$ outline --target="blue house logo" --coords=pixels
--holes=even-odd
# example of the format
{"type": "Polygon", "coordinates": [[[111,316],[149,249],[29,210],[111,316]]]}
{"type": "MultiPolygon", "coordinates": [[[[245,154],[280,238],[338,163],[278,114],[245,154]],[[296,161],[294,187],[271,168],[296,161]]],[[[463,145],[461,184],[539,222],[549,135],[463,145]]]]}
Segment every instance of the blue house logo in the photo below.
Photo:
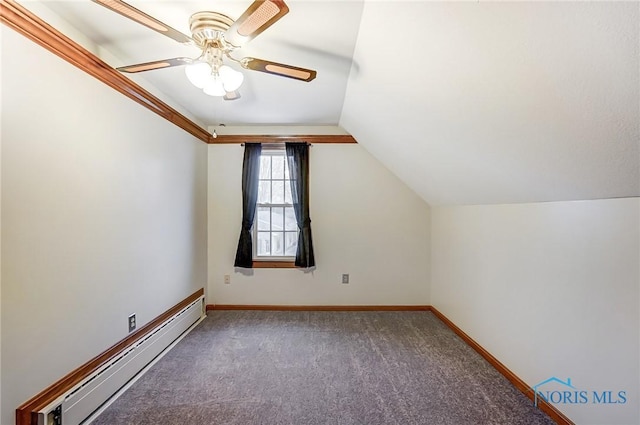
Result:
{"type": "Polygon", "coordinates": [[[533,386],[532,388],[534,392],[534,404],[537,408],[538,404],[538,396],[540,395],[545,401],[549,401],[548,392],[546,397],[540,392],[539,388],[543,386],[552,382],[556,382],[566,387],[576,390],[576,389],[571,382],[571,378],[567,378],[566,382],[554,376],[547,379],[533,386]]]}

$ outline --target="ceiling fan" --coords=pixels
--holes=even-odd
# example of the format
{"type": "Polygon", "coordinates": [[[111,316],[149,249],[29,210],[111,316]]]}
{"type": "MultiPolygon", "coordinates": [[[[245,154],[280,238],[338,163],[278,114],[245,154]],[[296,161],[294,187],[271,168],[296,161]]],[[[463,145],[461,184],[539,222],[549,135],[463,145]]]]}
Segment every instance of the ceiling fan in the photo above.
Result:
{"type": "Polygon", "coordinates": [[[242,82],[243,74],[224,64],[225,59],[237,63],[244,69],[262,72],[308,82],[313,80],[316,76],[315,70],[298,67],[251,57],[235,58],[230,54],[238,49],[264,31],[290,11],[283,0],[255,0],[243,14],[236,20],[217,12],[203,11],[193,14],[189,19],[191,37],[182,33],[121,0],[91,0],[111,10],[181,43],[198,47],[203,53],[196,59],[182,57],[141,63],[117,68],[120,72],[134,73],[186,65],[185,72],[189,80],[197,87],[203,89],[205,93],[214,96],[223,96],[225,100],[234,100],[240,97],[238,89],[242,82]]]}

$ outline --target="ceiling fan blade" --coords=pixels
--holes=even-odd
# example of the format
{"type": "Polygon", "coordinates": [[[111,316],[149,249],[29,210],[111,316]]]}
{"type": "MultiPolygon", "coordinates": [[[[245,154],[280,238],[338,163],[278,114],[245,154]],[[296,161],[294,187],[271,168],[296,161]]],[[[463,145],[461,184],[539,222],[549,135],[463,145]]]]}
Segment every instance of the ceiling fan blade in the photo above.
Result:
{"type": "Polygon", "coordinates": [[[283,0],[256,0],[229,28],[225,34],[225,40],[235,46],[239,47],[257,36],[289,12],[289,9],[283,0]]]}
{"type": "Polygon", "coordinates": [[[229,101],[236,100],[240,98],[241,98],[240,92],[237,89],[236,91],[226,92],[224,96],[223,95],[223,99],[229,101]]]}
{"type": "Polygon", "coordinates": [[[96,3],[124,16],[149,28],[177,41],[181,43],[191,43],[192,39],[186,35],[163,23],[121,0],[91,0],[96,3]]]}
{"type": "Polygon", "coordinates": [[[316,78],[317,71],[284,64],[249,57],[241,59],[241,64],[244,68],[290,78],[308,82],[316,78]]]}
{"type": "Polygon", "coordinates": [[[117,68],[118,71],[122,72],[131,73],[135,73],[171,67],[187,65],[196,62],[196,60],[189,58],[182,57],[180,58],[175,58],[163,60],[149,62],[136,64],[117,68]]]}
{"type": "Polygon", "coordinates": [[[334,66],[343,67],[351,67],[351,72],[356,74],[359,72],[360,68],[359,64],[355,61],[352,55],[346,54],[341,54],[331,50],[314,47],[288,39],[275,39],[271,38],[271,44],[277,44],[301,53],[307,54],[311,54],[315,57],[321,57],[329,61],[333,62],[334,66]]]}

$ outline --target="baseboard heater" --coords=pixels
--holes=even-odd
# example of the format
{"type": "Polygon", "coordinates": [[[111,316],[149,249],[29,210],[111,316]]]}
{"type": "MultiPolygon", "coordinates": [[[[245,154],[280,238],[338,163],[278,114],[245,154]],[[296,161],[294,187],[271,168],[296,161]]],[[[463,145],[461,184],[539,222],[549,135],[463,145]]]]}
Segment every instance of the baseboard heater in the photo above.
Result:
{"type": "Polygon", "coordinates": [[[204,297],[200,297],[154,328],[144,336],[122,351],[44,408],[38,411],[37,425],[80,425],[93,413],[134,377],[188,329],[202,318],[205,314],[204,303],[204,297]]]}

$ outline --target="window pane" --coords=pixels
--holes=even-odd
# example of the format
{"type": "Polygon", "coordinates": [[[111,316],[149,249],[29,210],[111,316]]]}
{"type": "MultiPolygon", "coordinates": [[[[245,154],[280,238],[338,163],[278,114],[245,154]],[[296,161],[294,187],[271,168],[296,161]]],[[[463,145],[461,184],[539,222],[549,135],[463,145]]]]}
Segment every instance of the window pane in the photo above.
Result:
{"type": "Polygon", "coordinates": [[[260,174],[259,178],[262,179],[270,179],[271,177],[271,157],[267,155],[262,155],[260,159],[260,174]]]}
{"type": "Polygon", "coordinates": [[[280,231],[284,230],[284,208],[280,207],[273,207],[271,208],[272,212],[272,221],[271,219],[272,226],[272,230],[276,231],[280,231]]]}
{"type": "Polygon", "coordinates": [[[277,204],[283,204],[284,202],[284,181],[272,181],[272,203],[277,204]]]}
{"type": "Polygon", "coordinates": [[[279,155],[277,156],[272,156],[272,173],[273,173],[271,178],[274,179],[284,179],[284,160],[285,160],[284,156],[279,155]]]}
{"type": "Polygon", "coordinates": [[[268,231],[271,229],[270,224],[270,208],[266,207],[259,207],[257,213],[257,231],[268,231]]]}
{"type": "Polygon", "coordinates": [[[272,250],[271,255],[276,256],[283,256],[284,254],[284,233],[282,232],[273,232],[272,234],[271,232],[272,240],[272,250]]]}
{"type": "Polygon", "coordinates": [[[260,166],[258,194],[258,205],[254,229],[256,252],[256,257],[264,258],[285,256],[294,257],[296,253],[299,233],[294,210],[290,184],[288,164],[284,152],[277,152],[267,151],[262,154],[260,160],[260,166]],[[288,206],[264,206],[269,204],[274,205],[283,204],[288,206]]]}
{"type": "Polygon", "coordinates": [[[285,208],[285,230],[294,230],[294,231],[298,229],[296,221],[294,209],[291,207],[287,207],[289,208],[285,208]]]}
{"type": "Polygon", "coordinates": [[[266,256],[270,255],[270,232],[258,232],[257,249],[257,256],[266,256]]]}
{"type": "Polygon", "coordinates": [[[295,256],[296,254],[297,247],[298,233],[296,232],[286,232],[285,235],[285,256],[295,256]]]}
{"type": "Polygon", "coordinates": [[[271,183],[270,181],[266,181],[260,180],[259,182],[258,195],[258,203],[271,203],[271,183]]]}
{"type": "Polygon", "coordinates": [[[285,181],[285,204],[293,204],[291,192],[291,185],[289,181],[285,181]]]}

